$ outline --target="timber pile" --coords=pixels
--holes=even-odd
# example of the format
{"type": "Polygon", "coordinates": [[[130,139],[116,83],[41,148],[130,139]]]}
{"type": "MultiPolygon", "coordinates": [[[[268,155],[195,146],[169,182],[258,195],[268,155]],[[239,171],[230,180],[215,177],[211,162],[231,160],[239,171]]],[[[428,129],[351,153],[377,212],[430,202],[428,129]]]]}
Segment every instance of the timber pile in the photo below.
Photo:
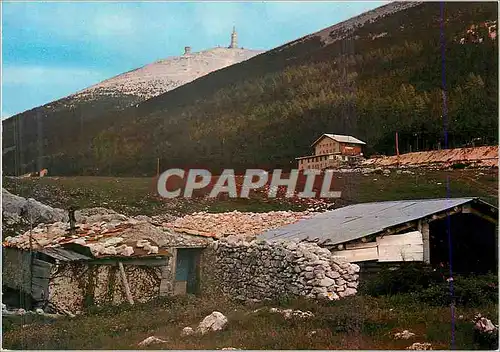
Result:
{"type": "Polygon", "coordinates": [[[280,227],[314,215],[316,213],[309,211],[300,212],[284,211],[273,211],[265,213],[259,213],[234,211],[223,213],[211,213],[203,212],[195,213],[181,217],[165,225],[168,228],[177,232],[182,232],[195,235],[220,238],[230,235],[235,235],[242,236],[246,238],[253,238],[257,235],[267,230],[280,227]]]}
{"type": "Polygon", "coordinates": [[[454,164],[470,164],[470,166],[483,167],[498,167],[498,146],[482,146],[484,147],[461,148],[410,153],[393,156],[368,159],[362,162],[362,167],[380,167],[403,166],[403,167],[430,166],[450,167],[454,164]]]}

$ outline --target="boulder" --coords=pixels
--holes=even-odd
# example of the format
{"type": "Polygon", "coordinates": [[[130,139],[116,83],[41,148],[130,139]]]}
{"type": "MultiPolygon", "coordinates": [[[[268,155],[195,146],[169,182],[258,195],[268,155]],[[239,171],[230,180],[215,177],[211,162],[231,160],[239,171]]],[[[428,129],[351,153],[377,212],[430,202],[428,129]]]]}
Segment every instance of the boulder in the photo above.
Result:
{"type": "Polygon", "coordinates": [[[148,346],[152,344],[164,343],[167,342],[154,336],[151,336],[138,343],[138,346],[148,346]]]}
{"type": "Polygon", "coordinates": [[[210,331],[218,331],[223,329],[226,325],[228,321],[226,317],[222,313],[215,311],[209,315],[204,318],[200,323],[197,330],[202,334],[205,334],[210,331]]]}

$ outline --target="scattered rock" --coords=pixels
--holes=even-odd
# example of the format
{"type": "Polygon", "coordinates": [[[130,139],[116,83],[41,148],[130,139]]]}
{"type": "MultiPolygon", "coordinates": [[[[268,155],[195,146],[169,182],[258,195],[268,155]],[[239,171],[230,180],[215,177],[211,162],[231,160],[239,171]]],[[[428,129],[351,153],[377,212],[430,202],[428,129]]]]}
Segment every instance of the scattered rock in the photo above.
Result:
{"type": "Polygon", "coordinates": [[[405,339],[405,340],[410,338],[416,335],[408,330],[404,330],[404,331],[397,333],[394,336],[395,339],[405,339]]]}
{"type": "Polygon", "coordinates": [[[189,327],[185,327],[185,329],[184,327],[181,333],[181,336],[186,336],[193,335],[195,332],[193,328],[189,327]]]}
{"type": "Polygon", "coordinates": [[[409,350],[432,350],[432,347],[430,343],[421,343],[415,342],[417,343],[414,343],[410,346],[405,349],[409,350]]]}
{"type": "Polygon", "coordinates": [[[138,343],[138,346],[148,346],[152,344],[164,343],[167,341],[158,338],[154,336],[151,336],[138,343]]]}
{"type": "Polygon", "coordinates": [[[473,320],[474,325],[474,329],[481,333],[490,334],[492,334],[498,332],[498,327],[493,324],[490,320],[478,313],[476,315],[473,320]]]}
{"type": "Polygon", "coordinates": [[[209,315],[205,317],[199,325],[197,330],[203,334],[204,334],[210,331],[218,331],[223,329],[226,325],[228,321],[226,317],[222,313],[215,311],[209,315]]]}
{"type": "Polygon", "coordinates": [[[210,235],[218,238],[230,235],[236,235],[250,239],[254,239],[256,235],[261,233],[267,230],[276,228],[298,221],[299,219],[306,218],[314,214],[310,211],[301,212],[283,211],[274,211],[262,213],[232,211],[224,213],[213,213],[201,212],[195,213],[178,218],[170,223],[166,224],[167,227],[179,232],[198,234],[210,235]]]}
{"type": "Polygon", "coordinates": [[[318,331],[314,330],[307,333],[308,338],[309,337],[312,337],[318,333],[316,332],[318,331]]]}
{"type": "Polygon", "coordinates": [[[306,319],[314,317],[313,313],[309,311],[305,311],[288,309],[284,309],[284,310],[277,308],[270,308],[269,312],[274,313],[279,313],[283,315],[285,319],[295,318],[306,319]]]}

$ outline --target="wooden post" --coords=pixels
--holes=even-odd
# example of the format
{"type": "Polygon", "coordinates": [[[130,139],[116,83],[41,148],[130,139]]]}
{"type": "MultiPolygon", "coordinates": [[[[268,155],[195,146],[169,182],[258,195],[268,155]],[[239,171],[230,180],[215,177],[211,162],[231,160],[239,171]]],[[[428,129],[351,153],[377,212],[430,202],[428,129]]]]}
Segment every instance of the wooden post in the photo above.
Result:
{"type": "Polygon", "coordinates": [[[122,262],[119,262],[118,264],[122,281],[124,288],[127,300],[128,300],[129,304],[133,305],[134,303],[130,290],[130,288],[127,281],[126,276],[122,262]]]}
{"type": "Polygon", "coordinates": [[[400,162],[399,161],[399,146],[398,137],[398,133],[396,130],[395,137],[395,143],[397,159],[397,166],[399,167],[400,162]]]}
{"type": "Polygon", "coordinates": [[[425,263],[430,264],[430,240],[429,227],[429,223],[427,222],[422,222],[421,226],[422,232],[421,230],[423,241],[423,259],[425,263]]]}
{"type": "Polygon", "coordinates": [[[398,136],[398,132],[396,132],[395,135],[395,144],[396,150],[396,154],[399,158],[399,151],[398,136]]]}

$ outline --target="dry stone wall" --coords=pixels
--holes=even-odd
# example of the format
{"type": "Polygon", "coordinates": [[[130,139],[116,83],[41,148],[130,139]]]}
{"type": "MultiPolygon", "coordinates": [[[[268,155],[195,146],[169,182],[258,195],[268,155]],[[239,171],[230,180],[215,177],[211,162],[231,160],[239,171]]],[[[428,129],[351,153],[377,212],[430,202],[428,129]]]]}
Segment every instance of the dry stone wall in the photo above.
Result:
{"type": "Polygon", "coordinates": [[[202,282],[205,292],[226,294],[239,299],[271,299],[283,296],[303,296],[311,298],[336,300],[357,293],[359,266],[345,261],[344,259],[333,256],[329,250],[321,247],[314,243],[292,242],[277,242],[257,241],[247,242],[233,236],[212,243],[204,254],[204,262],[211,265],[205,265],[202,274],[202,282]]]}

